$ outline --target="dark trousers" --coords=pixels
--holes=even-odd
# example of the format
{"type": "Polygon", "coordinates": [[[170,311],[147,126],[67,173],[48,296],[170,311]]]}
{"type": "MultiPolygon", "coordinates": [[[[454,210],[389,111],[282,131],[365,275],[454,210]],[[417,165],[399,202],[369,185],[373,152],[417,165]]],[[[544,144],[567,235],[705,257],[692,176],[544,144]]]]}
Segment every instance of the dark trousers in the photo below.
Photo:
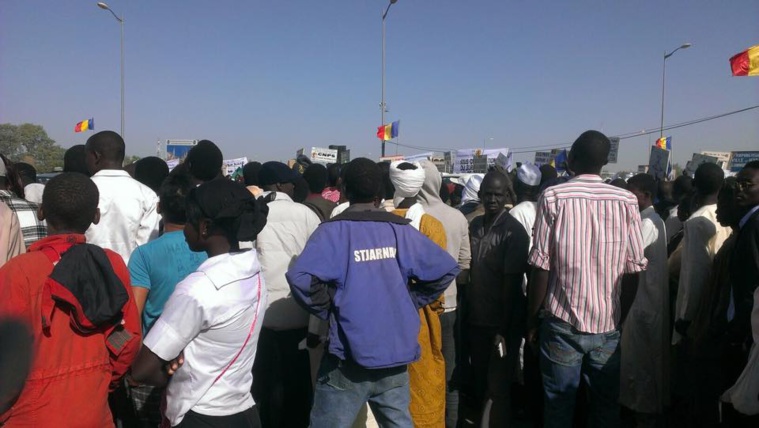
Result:
{"type": "Polygon", "coordinates": [[[270,428],[289,427],[294,428],[307,427],[309,423],[309,416],[313,398],[310,369],[309,356],[307,350],[298,350],[298,345],[307,335],[307,328],[282,331],[277,331],[264,327],[261,331],[258,343],[256,359],[253,368],[253,380],[252,393],[257,405],[262,428],[270,428]]]}
{"type": "Polygon", "coordinates": [[[459,352],[457,348],[459,338],[460,326],[457,317],[457,310],[443,313],[440,317],[442,336],[442,352],[445,360],[446,378],[446,400],[445,423],[446,428],[456,428],[458,424],[459,414],[459,381],[460,375],[457,370],[459,352]]]}
{"type": "Polygon", "coordinates": [[[233,415],[223,416],[212,416],[204,415],[190,411],[186,414],[181,423],[176,426],[176,428],[260,428],[261,424],[256,406],[254,406],[249,409],[233,415]]]}
{"type": "Polygon", "coordinates": [[[495,327],[487,327],[471,326],[470,329],[472,370],[474,379],[474,393],[476,402],[481,408],[481,426],[488,427],[510,427],[511,411],[511,386],[519,356],[519,344],[522,338],[517,333],[505,338],[506,342],[505,357],[499,357],[494,344],[499,329],[495,327]]]}

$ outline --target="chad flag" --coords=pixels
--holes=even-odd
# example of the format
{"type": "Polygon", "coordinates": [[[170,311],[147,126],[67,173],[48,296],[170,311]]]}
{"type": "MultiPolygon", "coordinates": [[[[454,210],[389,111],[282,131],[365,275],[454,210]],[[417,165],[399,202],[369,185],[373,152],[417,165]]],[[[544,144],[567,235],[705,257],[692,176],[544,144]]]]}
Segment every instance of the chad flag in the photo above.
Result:
{"type": "Polygon", "coordinates": [[[751,47],[745,51],[735,55],[729,59],[733,76],[755,76],[759,75],[759,45],[751,47]]]}
{"type": "Polygon", "coordinates": [[[94,130],[94,118],[89,118],[91,119],[81,121],[81,122],[77,123],[74,130],[78,133],[78,132],[82,132],[88,130],[94,130]]]}
{"type": "Polygon", "coordinates": [[[399,121],[395,121],[390,124],[386,125],[379,126],[377,132],[377,137],[384,141],[386,140],[390,140],[397,137],[399,133],[399,121]]]}

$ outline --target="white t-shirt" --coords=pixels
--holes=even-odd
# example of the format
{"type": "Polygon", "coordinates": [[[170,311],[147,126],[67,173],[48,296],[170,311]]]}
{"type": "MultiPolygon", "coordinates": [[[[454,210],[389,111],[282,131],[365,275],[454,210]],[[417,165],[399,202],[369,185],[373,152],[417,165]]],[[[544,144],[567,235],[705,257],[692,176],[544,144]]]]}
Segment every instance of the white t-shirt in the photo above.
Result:
{"type": "Polygon", "coordinates": [[[167,404],[166,415],[172,426],[179,424],[188,411],[210,416],[228,416],[247,410],[255,404],[250,391],[253,380],[252,369],[267,299],[267,292],[255,250],[216,256],[208,259],[196,271],[180,282],[166,304],[162,314],[144,340],[144,345],[163,360],[171,361],[184,349],[184,365],[174,374],[167,387],[167,404]]]}

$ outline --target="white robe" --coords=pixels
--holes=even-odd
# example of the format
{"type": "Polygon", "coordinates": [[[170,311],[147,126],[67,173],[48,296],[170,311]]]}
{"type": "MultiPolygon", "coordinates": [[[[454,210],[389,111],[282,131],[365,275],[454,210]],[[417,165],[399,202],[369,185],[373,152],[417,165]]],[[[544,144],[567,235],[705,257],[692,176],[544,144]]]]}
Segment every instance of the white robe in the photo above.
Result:
{"type": "Polygon", "coordinates": [[[665,406],[669,404],[669,305],[667,247],[665,224],[652,206],[641,212],[642,232],[645,249],[644,253],[649,266],[641,275],[635,299],[622,328],[621,351],[620,403],[637,412],[650,413],[661,413],[665,406]]]}

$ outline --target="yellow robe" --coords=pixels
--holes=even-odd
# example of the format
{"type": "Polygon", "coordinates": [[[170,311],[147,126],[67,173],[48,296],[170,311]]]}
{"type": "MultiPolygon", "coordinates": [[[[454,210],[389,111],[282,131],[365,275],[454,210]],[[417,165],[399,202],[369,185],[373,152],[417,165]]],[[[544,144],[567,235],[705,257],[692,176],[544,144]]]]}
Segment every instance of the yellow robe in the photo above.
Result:
{"type": "MultiPolygon", "coordinates": [[[[445,427],[445,362],[442,352],[442,336],[439,316],[443,311],[443,295],[437,300],[419,310],[420,322],[420,329],[418,340],[421,350],[421,356],[419,360],[409,365],[408,369],[410,381],[410,393],[411,397],[410,412],[415,427],[445,427]]],[[[425,213],[420,223],[420,232],[444,249],[448,246],[445,230],[439,220],[425,213]]],[[[397,209],[392,212],[404,218],[408,209],[397,209]]]]}

